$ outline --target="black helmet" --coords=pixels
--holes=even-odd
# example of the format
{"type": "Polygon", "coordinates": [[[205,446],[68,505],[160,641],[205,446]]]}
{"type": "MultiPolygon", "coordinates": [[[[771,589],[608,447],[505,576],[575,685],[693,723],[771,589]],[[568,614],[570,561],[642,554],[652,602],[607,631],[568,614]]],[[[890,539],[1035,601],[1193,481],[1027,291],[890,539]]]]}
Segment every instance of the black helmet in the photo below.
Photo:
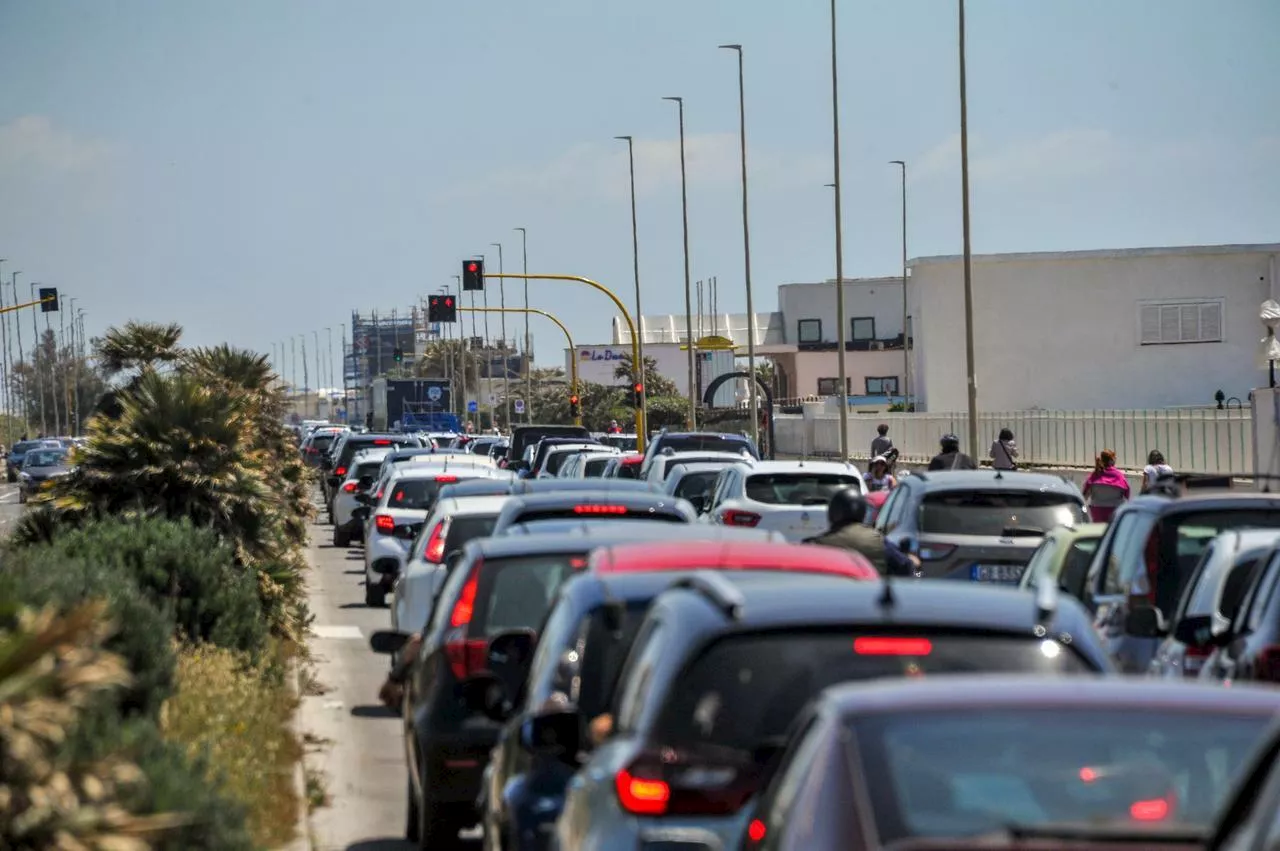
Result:
{"type": "Polygon", "coordinates": [[[940,440],[941,445],[944,450],[951,448],[958,448],[960,443],[959,439],[955,434],[949,433],[942,436],[940,440]]]}
{"type": "Polygon", "coordinates": [[[829,527],[833,529],[841,528],[850,525],[863,523],[868,511],[868,505],[858,489],[854,487],[846,487],[833,494],[828,505],[828,519],[829,527]]]}

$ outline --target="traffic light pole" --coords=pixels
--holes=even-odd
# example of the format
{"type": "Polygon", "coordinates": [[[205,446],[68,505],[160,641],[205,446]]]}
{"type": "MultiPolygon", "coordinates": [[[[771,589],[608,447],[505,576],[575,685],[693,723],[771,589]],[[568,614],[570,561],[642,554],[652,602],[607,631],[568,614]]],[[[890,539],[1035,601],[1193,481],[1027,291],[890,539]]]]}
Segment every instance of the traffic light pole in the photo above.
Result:
{"type": "Polygon", "coordinates": [[[0,308],[0,315],[14,312],[18,310],[43,304],[47,302],[53,302],[57,300],[55,296],[50,298],[42,299],[0,308]]]}
{"type": "MultiPolygon", "coordinates": [[[[570,353],[570,373],[571,393],[575,396],[579,394],[579,380],[577,350],[570,333],[566,326],[555,316],[549,312],[534,308],[486,308],[482,307],[474,308],[464,308],[462,311],[512,313],[535,314],[545,317],[555,323],[565,335],[570,353]]],[[[532,397],[526,400],[527,408],[526,412],[531,418],[532,410],[532,397]]],[[[574,425],[583,425],[580,412],[574,415],[574,425]]]]}
{"type": "MultiPolygon", "coordinates": [[[[532,274],[500,273],[496,275],[487,272],[487,277],[494,277],[527,280],[547,280],[576,282],[585,284],[601,292],[610,298],[618,309],[626,322],[630,333],[633,355],[633,365],[637,382],[644,383],[644,367],[640,352],[640,341],[635,322],[618,296],[605,286],[593,280],[580,276],[556,274],[532,274]]],[[[638,406],[635,411],[635,420],[637,439],[637,449],[643,454],[647,442],[644,427],[643,410],[638,406]]]]}

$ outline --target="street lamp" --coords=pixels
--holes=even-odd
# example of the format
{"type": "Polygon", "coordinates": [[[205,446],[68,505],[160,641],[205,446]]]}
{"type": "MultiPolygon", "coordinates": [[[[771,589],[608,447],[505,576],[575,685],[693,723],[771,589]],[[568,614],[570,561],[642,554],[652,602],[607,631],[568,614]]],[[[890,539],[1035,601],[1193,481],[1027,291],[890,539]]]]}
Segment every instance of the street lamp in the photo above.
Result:
{"type": "Polygon", "coordinates": [[[830,0],[830,18],[832,95],[833,166],[837,333],[838,365],[838,385],[840,392],[839,417],[839,445],[842,460],[849,460],[848,431],[848,383],[846,361],[846,310],[843,280],[841,165],[839,122],[836,0],[830,0]]]}
{"type": "Polygon", "coordinates": [[[507,428],[511,428],[512,418],[509,375],[509,362],[506,347],[507,341],[505,323],[506,316],[505,309],[505,285],[503,257],[503,246],[499,243],[492,243],[491,246],[498,248],[499,267],[500,308],[504,309],[500,316],[500,329],[502,337],[502,351],[504,399],[504,410],[507,428]]]}
{"type": "Polygon", "coordinates": [[[688,218],[684,107],[684,99],[678,96],[669,96],[662,99],[678,104],[681,181],[684,271],[685,285],[686,329],[688,356],[689,430],[696,430],[697,397],[699,389],[696,385],[695,374],[695,344],[693,332],[691,282],[688,218]]]}
{"type": "Polygon", "coordinates": [[[969,194],[965,29],[965,0],[958,0],[959,87],[960,97],[960,128],[962,203],[965,328],[969,429],[968,444],[970,458],[978,458],[978,443],[977,432],[978,424],[973,311],[971,236],[969,194]]]}
{"type": "MultiPolygon", "coordinates": [[[[633,365],[633,381],[645,384],[646,378],[643,331],[644,326],[642,309],[638,257],[638,236],[634,158],[634,141],[632,136],[614,136],[616,140],[627,141],[629,156],[631,210],[633,245],[633,263],[635,287],[635,300],[636,344],[639,363],[633,365]]],[[[638,400],[640,415],[641,438],[648,434],[647,423],[647,394],[642,394],[638,400]]]]}
{"type": "Polygon", "coordinates": [[[901,166],[901,209],[902,223],[901,227],[902,259],[902,319],[904,359],[904,410],[911,410],[910,370],[911,364],[909,351],[910,347],[908,329],[907,268],[907,224],[906,163],[902,160],[894,160],[889,163],[901,166]]]}
{"type": "Polygon", "coordinates": [[[751,414],[750,433],[755,444],[759,447],[759,403],[755,359],[755,319],[751,279],[748,198],[745,122],[745,90],[743,48],[738,44],[723,44],[719,48],[737,52],[739,91],[742,209],[744,240],[744,274],[746,293],[746,306],[748,326],[748,389],[751,414]]]}
{"type": "MultiPolygon", "coordinates": [[[[527,362],[525,366],[526,378],[526,422],[532,425],[532,403],[533,393],[532,372],[534,359],[531,345],[528,280],[526,276],[523,282],[525,314],[524,350],[527,362]]],[[[523,275],[528,276],[527,249],[527,230],[523,227],[518,227],[513,230],[520,232],[522,237],[522,257],[523,275]]]]}

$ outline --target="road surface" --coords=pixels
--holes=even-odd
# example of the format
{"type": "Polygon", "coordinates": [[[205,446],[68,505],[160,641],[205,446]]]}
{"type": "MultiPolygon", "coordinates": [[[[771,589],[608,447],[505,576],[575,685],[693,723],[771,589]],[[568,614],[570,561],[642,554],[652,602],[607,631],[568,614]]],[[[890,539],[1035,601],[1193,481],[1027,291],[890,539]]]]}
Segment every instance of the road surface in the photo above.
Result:
{"type": "Polygon", "coordinates": [[[18,501],[18,485],[4,482],[0,476],[0,537],[8,534],[12,529],[13,524],[22,516],[23,508],[18,501]]]}

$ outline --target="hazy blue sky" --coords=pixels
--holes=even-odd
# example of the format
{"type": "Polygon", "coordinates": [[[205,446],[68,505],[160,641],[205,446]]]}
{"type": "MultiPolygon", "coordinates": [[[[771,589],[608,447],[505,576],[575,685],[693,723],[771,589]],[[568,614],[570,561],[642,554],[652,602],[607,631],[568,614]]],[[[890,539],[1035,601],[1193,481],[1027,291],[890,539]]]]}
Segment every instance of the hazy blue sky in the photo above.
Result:
{"type": "MultiPolygon", "coordinates": [[[[192,344],[227,341],[269,352],[273,341],[348,321],[351,309],[389,311],[451,282],[461,258],[503,241],[508,271],[518,271],[520,225],[528,228],[532,270],[581,273],[632,291],[626,148],[614,135],[636,136],[642,278],[648,314],[683,310],[675,107],[663,95],[686,97],[694,279],[719,275],[723,310],[742,308],[735,61],[717,43],[745,44],[754,277],[758,310],[775,307],[777,284],[833,275],[828,8],[825,0],[565,0],[462,2],[0,0],[0,253],[3,275],[58,285],[87,308],[90,333],[131,318],[181,321],[192,344]]],[[[975,252],[1269,241],[1280,237],[1280,2],[1266,0],[970,0],[968,10],[971,159],[975,252]]],[[[847,275],[895,274],[899,264],[898,177],[890,159],[909,160],[912,256],[960,251],[955,3],[948,0],[842,0],[840,32],[847,275]]],[[[602,297],[560,284],[535,284],[533,304],[559,312],[582,343],[607,341],[611,312],[602,297]]],[[[535,324],[539,360],[561,360],[558,333],[535,324]]]]}

